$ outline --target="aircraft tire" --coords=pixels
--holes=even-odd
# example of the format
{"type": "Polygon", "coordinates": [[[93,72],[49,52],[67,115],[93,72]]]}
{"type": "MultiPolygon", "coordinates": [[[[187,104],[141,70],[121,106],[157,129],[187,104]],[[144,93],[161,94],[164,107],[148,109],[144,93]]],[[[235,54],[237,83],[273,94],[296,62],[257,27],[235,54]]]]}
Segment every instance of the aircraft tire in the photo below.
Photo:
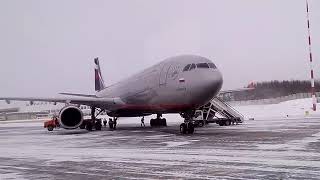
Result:
{"type": "Polygon", "coordinates": [[[83,123],[78,127],[81,129],[85,129],[86,126],[85,123],[83,123]]]}
{"type": "Polygon", "coordinates": [[[199,121],[198,125],[199,127],[203,127],[204,125],[204,121],[199,121]]]}
{"type": "Polygon", "coordinates": [[[193,123],[190,122],[189,121],[188,126],[187,130],[188,134],[193,134],[194,132],[194,127],[193,123]]]}
{"type": "Polygon", "coordinates": [[[226,126],[230,126],[231,125],[231,121],[230,120],[226,120],[224,125],[226,126]]]}
{"type": "Polygon", "coordinates": [[[218,122],[219,126],[224,126],[224,122],[220,121],[218,122]]]}
{"type": "Polygon", "coordinates": [[[97,122],[95,124],[95,129],[97,130],[101,130],[102,128],[102,127],[101,123],[97,122]]]}
{"type": "Polygon", "coordinates": [[[150,122],[150,126],[153,127],[155,126],[154,121],[154,119],[151,119],[150,122]]]}
{"type": "Polygon", "coordinates": [[[167,123],[165,118],[160,121],[162,122],[161,125],[163,126],[167,126],[167,123]]]}
{"type": "Polygon", "coordinates": [[[92,128],[92,123],[90,122],[89,121],[86,125],[86,130],[91,131],[92,131],[92,130],[93,126],[92,128]]]}
{"type": "Polygon", "coordinates": [[[186,134],[186,132],[187,128],[185,123],[182,123],[180,126],[180,133],[182,134],[186,134]]]}
{"type": "Polygon", "coordinates": [[[194,127],[193,126],[188,128],[188,132],[189,134],[193,134],[194,132],[194,127]]]}

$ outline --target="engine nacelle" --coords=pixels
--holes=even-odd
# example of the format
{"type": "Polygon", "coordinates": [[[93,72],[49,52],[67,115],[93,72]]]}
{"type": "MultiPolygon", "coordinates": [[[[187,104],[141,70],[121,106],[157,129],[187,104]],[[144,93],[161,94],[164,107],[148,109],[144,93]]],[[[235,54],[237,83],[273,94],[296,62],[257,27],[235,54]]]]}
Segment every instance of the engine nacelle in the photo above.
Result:
{"type": "Polygon", "coordinates": [[[62,108],[59,114],[59,119],[58,119],[60,126],[66,129],[75,129],[79,127],[83,122],[83,114],[80,108],[79,108],[75,106],[67,106],[63,108],[62,108]]]}

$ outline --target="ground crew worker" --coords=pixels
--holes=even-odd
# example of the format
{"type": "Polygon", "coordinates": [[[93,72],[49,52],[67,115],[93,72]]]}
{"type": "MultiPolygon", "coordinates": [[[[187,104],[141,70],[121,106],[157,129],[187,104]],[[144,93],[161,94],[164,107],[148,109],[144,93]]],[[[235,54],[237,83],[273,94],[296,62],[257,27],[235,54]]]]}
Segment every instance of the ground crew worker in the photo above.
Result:
{"type": "Polygon", "coordinates": [[[114,129],[116,129],[117,122],[117,118],[114,118],[114,129]]]}
{"type": "Polygon", "coordinates": [[[144,126],[145,128],[144,119],[144,115],[141,120],[141,127],[144,126]]]}
{"type": "Polygon", "coordinates": [[[55,115],[53,118],[53,121],[54,125],[58,127],[59,125],[58,119],[55,115]]]}
{"type": "Polygon", "coordinates": [[[109,118],[109,128],[112,129],[113,129],[113,123],[112,118],[109,118]]]}

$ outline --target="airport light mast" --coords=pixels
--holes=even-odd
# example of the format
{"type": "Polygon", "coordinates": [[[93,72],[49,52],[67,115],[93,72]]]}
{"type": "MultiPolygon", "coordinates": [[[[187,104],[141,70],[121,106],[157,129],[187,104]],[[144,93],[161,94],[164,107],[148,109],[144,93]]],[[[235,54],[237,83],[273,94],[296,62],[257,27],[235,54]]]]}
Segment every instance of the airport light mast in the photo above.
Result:
{"type": "Polygon", "coordinates": [[[306,0],[307,17],[308,34],[309,53],[310,68],[311,78],[311,90],[313,106],[313,111],[316,111],[316,102],[317,102],[315,94],[315,83],[314,79],[313,62],[312,55],[311,40],[310,23],[309,11],[309,7],[308,0],[306,0]]]}

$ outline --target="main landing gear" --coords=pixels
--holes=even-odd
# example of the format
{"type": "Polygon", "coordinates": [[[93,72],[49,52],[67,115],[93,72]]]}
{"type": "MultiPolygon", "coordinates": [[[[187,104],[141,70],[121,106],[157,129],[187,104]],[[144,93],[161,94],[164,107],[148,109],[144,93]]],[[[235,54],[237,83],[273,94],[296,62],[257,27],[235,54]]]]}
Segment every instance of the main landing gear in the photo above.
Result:
{"type": "Polygon", "coordinates": [[[118,118],[117,117],[113,117],[113,121],[110,117],[109,119],[109,123],[108,121],[109,127],[111,130],[115,130],[116,129],[117,121],[118,118]]]}
{"type": "Polygon", "coordinates": [[[92,107],[91,110],[91,119],[89,120],[84,121],[82,125],[80,127],[81,129],[85,129],[84,128],[89,131],[92,131],[94,127],[95,130],[101,130],[102,128],[102,126],[101,119],[96,119],[96,118],[99,114],[103,112],[103,110],[100,110],[98,114],[96,116],[95,113],[96,107],[92,107]]]}
{"type": "Polygon", "coordinates": [[[183,134],[193,134],[194,132],[194,127],[195,127],[193,122],[192,119],[194,115],[195,112],[193,111],[187,111],[189,112],[180,113],[181,117],[185,119],[184,121],[185,122],[180,125],[180,133],[183,134]]]}
{"type": "Polygon", "coordinates": [[[153,127],[158,127],[167,126],[167,123],[165,118],[161,118],[162,116],[161,114],[157,114],[157,118],[155,119],[151,119],[150,122],[150,126],[153,127]]]}

